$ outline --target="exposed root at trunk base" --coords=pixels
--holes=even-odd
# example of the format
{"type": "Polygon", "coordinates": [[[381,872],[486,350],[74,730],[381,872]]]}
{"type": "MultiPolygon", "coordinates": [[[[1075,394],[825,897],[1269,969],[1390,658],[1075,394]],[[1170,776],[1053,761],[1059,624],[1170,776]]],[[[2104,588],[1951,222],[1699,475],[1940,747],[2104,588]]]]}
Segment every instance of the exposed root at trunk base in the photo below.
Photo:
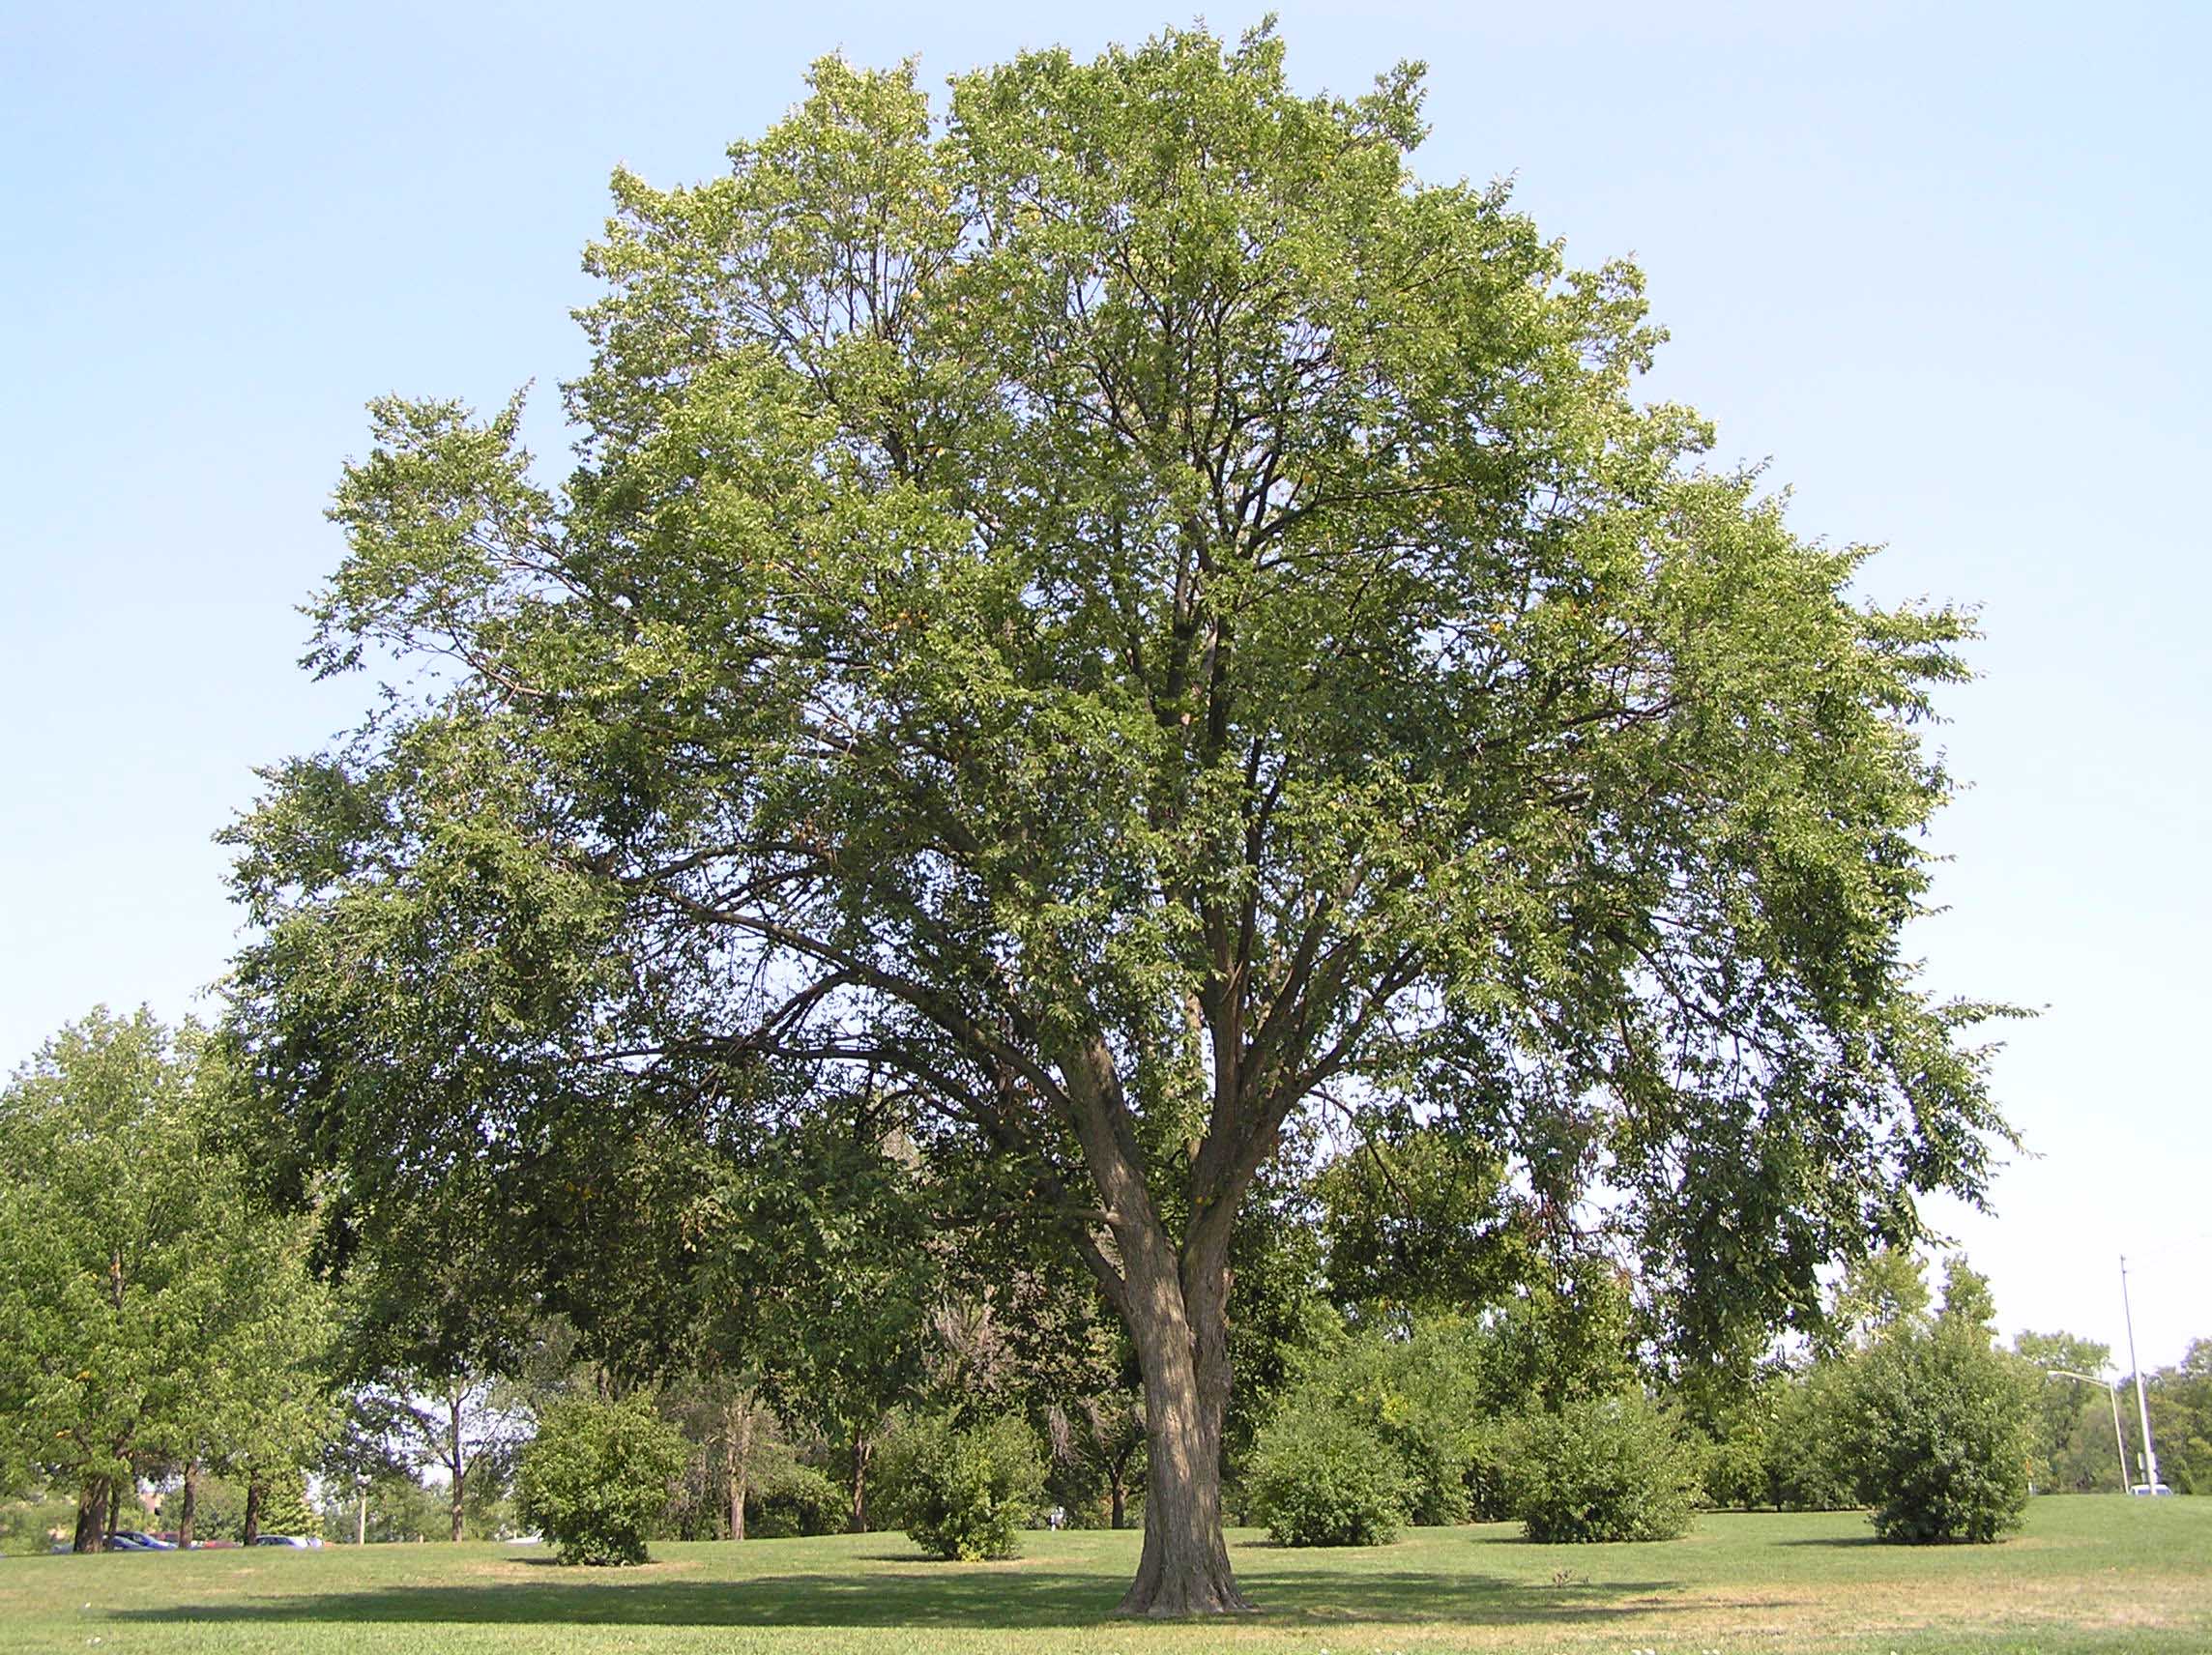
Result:
{"type": "Polygon", "coordinates": [[[1138,1575],[1115,1612],[1124,1616],[1170,1619],[1256,1613],[1259,1610],[1237,1587],[1217,1529],[1208,1546],[1203,1540],[1194,1548],[1161,1545],[1150,1530],[1138,1575]]]}
{"type": "Polygon", "coordinates": [[[1120,1616],[1169,1619],[1190,1618],[1261,1612],[1257,1607],[1233,1585],[1224,1588],[1187,1589],[1144,1595],[1134,1585],[1115,1611],[1120,1616]]]}

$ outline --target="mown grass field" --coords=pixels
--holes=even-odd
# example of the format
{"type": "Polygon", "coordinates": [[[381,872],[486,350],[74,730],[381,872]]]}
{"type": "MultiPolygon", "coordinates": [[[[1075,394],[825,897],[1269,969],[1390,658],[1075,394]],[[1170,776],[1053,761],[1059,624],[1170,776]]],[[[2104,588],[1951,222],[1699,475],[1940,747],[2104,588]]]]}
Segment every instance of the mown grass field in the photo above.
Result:
{"type": "Polygon", "coordinates": [[[656,1547],[651,1566],[610,1573],[559,1567],[538,1549],[477,1544],[0,1559],[0,1651],[303,1652],[467,1651],[612,1655],[616,1652],[921,1652],[1148,1655],[1224,1649],[1260,1655],[1452,1651],[1656,1651],[1663,1655],[1768,1651],[2028,1652],[2212,1651],[2212,1499],[2136,1502],[2113,1496],[2040,1499],[2023,1534],[1996,1548],[1906,1549],[1873,1544],[1858,1515],[1709,1515],[1686,1540],[1648,1546],[1530,1547],[1508,1525],[1412,1531],[1390,1548],[1353,1552],[1281,1551],[1248,1530],[1231,1536],[1239,1578],[1266,1612],[1230,1624],[1129,1624],[1111,1615],[1136,1557],[1136,1534],[1032,1533],[1019,1561],[972,1567],[924,1561],[900,1535],[656,1547]]]}

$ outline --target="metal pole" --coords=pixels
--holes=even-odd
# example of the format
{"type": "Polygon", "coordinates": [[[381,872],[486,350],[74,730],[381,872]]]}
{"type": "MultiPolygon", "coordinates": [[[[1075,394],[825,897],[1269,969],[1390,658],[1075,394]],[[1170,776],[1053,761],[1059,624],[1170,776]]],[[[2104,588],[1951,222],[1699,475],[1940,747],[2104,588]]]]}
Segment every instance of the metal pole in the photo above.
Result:
{"type": "Polygon", "coordinates": [[[2118,1404],[2118,1387],[2108,1382],[2104,1385],[2108,1392],[2115,1434],[2115,1442],[2122,1473],[2122,1494],[2128,1494],[2129,1481],[2125,1449],[2118,1404]]]}
{"type": "Polygon", "coordinates": [[[2159,1481],[2158,1468],[2147,1408],[2147,1398],[2142,1371],[2137,1356],[2132,1324],[2132,1309],[2129,1302],[2125,1255],[2120,1258],[2123,1293],[2123,1310],[2129,1343],[2131,1366],[2134,1370],[2142,1437],[2145,1466],[2144,1485],[2146,1494],[2154,1493],[2159,1481]]]}

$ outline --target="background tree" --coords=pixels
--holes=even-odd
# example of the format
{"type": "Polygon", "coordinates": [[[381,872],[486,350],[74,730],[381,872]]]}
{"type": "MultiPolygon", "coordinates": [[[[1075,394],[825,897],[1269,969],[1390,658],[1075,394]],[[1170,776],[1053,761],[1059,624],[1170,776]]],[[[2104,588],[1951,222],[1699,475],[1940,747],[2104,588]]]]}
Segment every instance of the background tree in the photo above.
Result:
{"type": "Polygon", "coordinates": [[[1231,1248],[1256,1180],[1312,1115],[1419,1106],[1567,1213],[1596,1178],[1682,1339],[1817,1313],[1820,1264],[1916,1231],[1913,1191],[1981,1192],[1998,1121],[1960,1031],[1980,1013],[1924,998],[1897,945],[1927,886],[1921,828],[1947,785],[1911,732],[1968,628],[1958,613],[1862,607],[1848,595],[1865,553],[1800,542],[1749,477],[1699,469],[1704,425],[1630,394],[1657,341],[1629,267],[1576,273],[1497,189],[1420,186],[1406,161],[1421,131],[1419,73],[1402,67],[1358,99],[1297,96],[1266,31],[1231,47],[1199,30],[1081,62],[1050,50],[959,77],[938,126],[909,69],[817,65],[807,101],[702,188],[663,191],[618,174],[588,371],[568,391],[582,460],[559,496],[536,481],[512,407],[481,424],[453,403],[377,403],[373,448],[337,493],[349,553],[317,605],[319,666],[438,661],[339,753],[284,767],[235,839],[256,942],[239,962],[237,1026],[303,1136],[351,1168],[520,1167],[564,1131],[697,1130],[765,1074],[801,1110],[840,1066],[897,1078],[947,1135],[1018,1170],[1127,1326],[1145,1379],[1148,1524],[1129,1611],[1177,1614],[1244,1608],[1220,1533],[1219,1469],[1232,1399],[1231,1248]]]}
{"type": "Polygon", "coordinates": [[[548,1399],[503,1376],[450,1365],[443,1372],[394,1369],[353,1390],[354,1430],[377,1446],[362,1458],[379,1461],[415,1478],[434,1469],[444,1489],[448,1538],[458,1543],[469,1529],[472,1514],[483,1515],[506,1495],[518,1450],[531,1437],[537,1405],[548,1399]]]}
{"type": "Polygon", "coordinates": [[[746,1539],[746,1508],[769,1469],[790,1460],[790,1448],[780,1440],[757,1370],[718,1370],[685,1375],[664,1386],[660,1399],[664,1411],[681,1427],[693,1451],[672,1516],[673,1531],[684,1538],[746,1539]]]}
{"type": "Polygon", "coordinates": [[[451,1506],[445,1490],[426,1487],[402,1468],[386,1466],[368,1474],[365,1491],[349,1477],[345,1481],[324,1480],[322,1521],[325,1535],[348,1543],[364,1532],[367,1543],[423,1542],[448,1536],[451,1506]],[[366,1522],[362,1524],[361,1496],[366,1495],[366,1522]]]}
{"type": "Polygon", "coordinates": [[[304,1225],[256,1207],[240,1170],[210,1129],[229,1101],[228,1077],[192,1028],[175,1034],[142,1010],[127,1020],[100,1011],[59,1032],[0,1092],[0,1425],[14,1456],[80,1496],[74,1549],[99,1550],[141,1475],[182,1467],[181,1526],[189,1533],[200,1466],[252,1443],[290,1471],[315,1455],[330,1333],[328,1303],[306,1273],[304,1225]]]}
{"type": "Polygon", "coordinates": [[[735,1187],[740,1204],[701,1277],[713,1311],[705,1337],[728,1360],[750,1356],[761,1368],[764,1390],[785,1420],[811,1426],[843,1450],[853,1530],[866,1530],[869,1462],[893,1411],[921,1384],[929,1345],[928,1318],[941,1293],[943,1263],[934,1248],[931,1208],[892,1131],[898,1116],[885,1114],[883,1099],[858,1094],[763,1144],[749,1161],[755,1173],[735,1187]]]}
{"type": "Polygon", "coordinates": [[[1089,1278],[1047,1257],[1012,1279],[1005,1319],[1012,1335],[1019,1387],[1029,1414],[1048,1448],[1046,1499],[1077,1526],[1129,1527],[1142,1487],[1144,1439],[1141,1373],[1124,1330],[1089,1278]]]}
{"type": "Polygon", "coordinates": [[[2179,1365],[2155,1373],[2147,1383],[2153,1430],[2163,1478],[2180,1494],[2212,1495],[2212,1340],[2193,1340],[2179,1365]]]}
{"type": "Polygon", "coordinates": [[[1833,1357],[1851,1350],[1868,1348],[1892,1329],[1918,1324],[1926,1317],[1935,1298],[1926,1279],[1926,1263],[1908,1246],[1885,1246],[1852,1262],[1835,1287],[1827,1316],[1814,1344],[1817,1354],[1833,1357]]]}
{"type": "Polygon", "coordinates": [[[2095,1377],[2104,1375],[2110,1361],[2110,1347],[2063,1332],[2046,1334],[2023,1330],[2015,1337],[2013,1348],[2035,1386],[2031,1477],[2038,1493],[2093,1492],[2117,1484],[2123,1493],[2127,1481],[2121,1474],[2126,1443],[2115,1432],[2115,1412],[2103,1386],[2050,1377],[2054,1369],[2095,1377]]]}

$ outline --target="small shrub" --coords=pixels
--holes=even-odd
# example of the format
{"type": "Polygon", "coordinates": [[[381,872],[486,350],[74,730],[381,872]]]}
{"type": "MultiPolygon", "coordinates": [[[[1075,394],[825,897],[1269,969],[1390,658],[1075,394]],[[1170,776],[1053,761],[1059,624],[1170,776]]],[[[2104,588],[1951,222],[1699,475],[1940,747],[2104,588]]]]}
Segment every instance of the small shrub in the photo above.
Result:
{"type": "Polygon", "coordinates": [[[1033,1432],[1018,1417],[1001,1417],[964,1426],[946,1420],[917,1421],[893,1436],[877,1455],[877,1486],[884,1503],[918,1546],[937,1557],[971,1561],[1014,1556],[1018,1531],[1033,1518],[1044,1487],[1045,1467],[1033,1432]]]}
{"type": "Polygon", "coordinates": [[[1903,1328],[1851,1359],[1844,1378],[1836,1436],[1860,1497],[1874,1507],[1872,1521],[1878,1538],[1898,1543],[1992,1542],[2020,1525],[2028,1500],[2026,1460],[2031,1446],[2027,1386],[2015,1360],[1990,1348],[1986,1334],[1977,1326],[1943,1323],[1932,1328],[1903,1328]]]}
{"type": "Polygon", "coordinates": [[[657,1416],[649,1398],[635,1395],[611,1405],[584,1396],[557,1402],[542,1414],[537,1437],[523,1450],[517,1474],[517,1507],[520,1517],[557,1544],[563,1563],[620,1565],[645,1562],[649,1537],[668,1503],[670,1484],[684,1468],[688,1451],[681,1434],[657,1416]]]}
{"type": "Polygon", "coordinates": [[[1638,1394],[1573,1402],[1558,1412],[1528,1415],[1509,1430],[1507,1478],[1513,1510],[1529,1540],[1546,1543],[1663,1540],[1678,1537],[1687,1530],[1700,1493],[1696,1451],[1678,1436],[1665,1415],[1638,1394]]]}
{"type": "Polygon", "coordinates": [[[1351,1414],[1330,1408],[1294,1408],[1261,1432],[1247,1471],[1251,1512],[1280,1544],[1295,1546],[1362,1546],[1388,1544],[1405,1520],[1411,1489],[1401,1462],[1375,1431],[1351,1414]]]}

